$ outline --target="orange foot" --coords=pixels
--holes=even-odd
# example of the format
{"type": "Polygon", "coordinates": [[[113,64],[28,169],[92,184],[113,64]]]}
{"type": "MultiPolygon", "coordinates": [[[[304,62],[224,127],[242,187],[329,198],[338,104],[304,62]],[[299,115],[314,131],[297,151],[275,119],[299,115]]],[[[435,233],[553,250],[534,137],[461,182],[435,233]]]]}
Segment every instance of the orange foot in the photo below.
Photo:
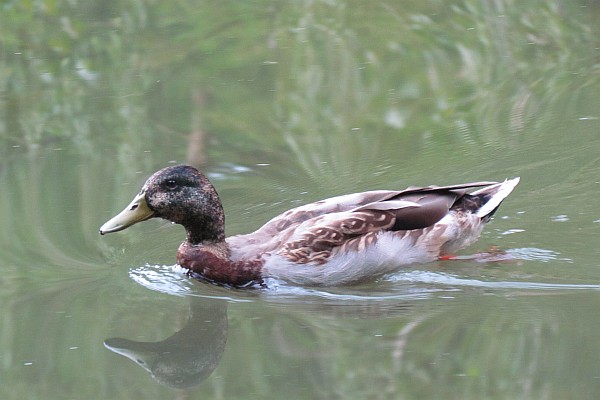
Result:
{"type": "Polygon", "coordinates": [[[453,260],[465,260],[479,262],[511,262],[516,260],[514,256],[508,253],[496,246],[492,246],[487,252],[483,252],[470,255],[461,255],[447,254],[441,255],[437,258],[442,261],[453,260]]]}

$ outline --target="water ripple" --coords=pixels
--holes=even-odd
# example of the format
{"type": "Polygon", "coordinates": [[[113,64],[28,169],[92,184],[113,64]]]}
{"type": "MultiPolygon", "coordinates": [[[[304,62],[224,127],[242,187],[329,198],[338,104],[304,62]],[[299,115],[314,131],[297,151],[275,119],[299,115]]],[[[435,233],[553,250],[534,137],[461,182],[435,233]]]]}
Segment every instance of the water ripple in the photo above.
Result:
{"type": "MultiPolygon", "coordinates": [[[[490,281],[433,271],[415,270],[393,274],[377,282],[364,286],[309,288],[290,285],[283,282],[270,279],[266,280],[267,288],[260,290],[234,290],[198,281],[187,276],[184,269],[178,266],[154,265],[146,265],[141,267],[131,269],[129,275],[134,281],[151,290],[182,297],[198,297],[220,299],[232,302],[250,302],[260,299],[271,301],[284,301],[292,299],[299,302],[325,301],[332,303],[397,300],[419,300],[449,292],[461,291],[467,288],[481,288],[503,290],[509,289],[518,290],[600,290],[600,284],[580,284],[524,281],[490,281]]],[[[557,253],[538,249],[516,249],[511,251],[518,253],[520,259],[534,259],[544,261],[556,259],[557,253]]]]}
{"type": "Polygon", "coordinates": [[[176,296],[184,297],[191,296],[226,300],[232,302],[247,302],[252,301],[251,297],[255,297],[251,291],[235,291],[214,285],[206,284],[197,281],[191,278],[186,275],[186,270],[176,265],[171,266],[163,265],[152,265],[146,264],[145,266],[136,268],[130,270],[129,275],[134,281],[151,290],[176,296]],[[202,291],[198,290],[201,285],[202,291]],[[235,297],[230,295],[235,293],[235,297]]]}
{"type": "Polygon", "coordinates": [[[515,259],[524,260],[543,261],[541,262],[556,261],[554,260],[572,262],[572,260],[564,257],[560,257],[560,253],[556,252],[552,250],[529,247],[530,248],[521,248],[511,249],[507,251],[508,254],[515,257],[515,259]]]}
{"type": "Polygon", "coordinates": [[[418,283],[442,285],[448,287],[465,287],[482,288],[505,289],[542,289],[546,290],[567,289],[585,289],[600,290],[600,285],[594,284],[579,284],[557,283],[532,282],[524,281],[486,281],[469,278],[463,278],[444,273],[425,271],[414,271],[406,273],[398,274],[390,277],[389,280],[393,282],[403,282],[418,283]]]}

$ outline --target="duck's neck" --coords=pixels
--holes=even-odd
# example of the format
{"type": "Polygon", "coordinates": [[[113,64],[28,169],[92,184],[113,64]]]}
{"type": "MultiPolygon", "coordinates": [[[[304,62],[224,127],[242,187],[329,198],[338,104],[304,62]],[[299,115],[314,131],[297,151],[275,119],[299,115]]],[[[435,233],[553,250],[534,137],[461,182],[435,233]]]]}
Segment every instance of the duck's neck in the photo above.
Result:
{"type": "Polygon", "coordinates": [[[264,261],[258,259],[233,261],[230,257],[230,250],[228,245],[225,241],[218,243],[203,243],[194,245],[186,241],[180,245],[177,256],[177,261],[180,266],[189,270],[203,279],[216,283],[224,285],[230,285],[236,287],[244,287],[255,284],[262,284],[262,277],[261,272],[264,261]]]}
{"type": "Polygon", "coordinates": [[[186,232],[186,241],[192,245],[200,245],[204,244],[208,245],[221,243],[225,244],[224,219],[222,214],[220,214],[220,218],[210,217],[205,217],[192,221],[188,224],[184,225],[186,232]]]}
{"type": "Polygon", "coordinates": [[[200,207],[195,208],[190,214],[189,210],[180,214],[184,215],[176,222],[182,224],[186,231],[186,238],[189,243],[193,245],[221,243],[225,243],[225,220],[223,208],[217,193],[214,189],[211,191],[206,190],[204,198],[195,201],[200,202],[200,207]]]}

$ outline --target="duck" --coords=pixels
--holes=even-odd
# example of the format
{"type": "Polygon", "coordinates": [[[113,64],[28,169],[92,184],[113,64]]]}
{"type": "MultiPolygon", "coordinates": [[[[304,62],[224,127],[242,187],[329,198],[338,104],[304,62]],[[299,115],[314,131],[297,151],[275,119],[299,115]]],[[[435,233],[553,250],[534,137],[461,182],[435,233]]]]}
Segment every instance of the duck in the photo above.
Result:
{"type": "Polygon", "coordinates": [[[337,196],[293,208],[273,218],[252,233],[226,237],[224,209],[216,189],[206,176],[196,168],[188,165],[174,165],[161,169],[150,176],[128,206],[100,227],[100,235],[116,232],[152,218],[161,218],[183,226],[186,237],[177,250],[176,261],[191,277],[221,285],[238,288],[260,286],[270,279],[303,286],[336,286],[353,284],[372,279],[418,264],[429,263],[449,256],[475,242],[500,205],[519,183],[520,178],[507,179],[502,182],[485,181],[443,186],[408,187],[401,190],[375,190],[337,196]]]}

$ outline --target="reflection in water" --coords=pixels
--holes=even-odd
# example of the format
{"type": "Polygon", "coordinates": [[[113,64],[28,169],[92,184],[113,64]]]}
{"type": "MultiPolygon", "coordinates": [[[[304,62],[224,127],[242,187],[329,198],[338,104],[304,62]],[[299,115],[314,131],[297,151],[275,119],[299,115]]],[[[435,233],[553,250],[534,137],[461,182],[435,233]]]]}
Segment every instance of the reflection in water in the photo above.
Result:
{"type": "Polygon", "coordinates": [[[164,385],[174,388],[188,388],[199,384],[207,378],[217,366],[224,351],[228,333],[227,310],[227,302],[220,300],[201,300],[192,298],[190,304],[190,316],[185,326],[168,338],[158,342],[141,342],[120,338],[110,338],[105,340],[104,344],[107,348],[132,360],[149,372],[156,381],[164,385]]]}

